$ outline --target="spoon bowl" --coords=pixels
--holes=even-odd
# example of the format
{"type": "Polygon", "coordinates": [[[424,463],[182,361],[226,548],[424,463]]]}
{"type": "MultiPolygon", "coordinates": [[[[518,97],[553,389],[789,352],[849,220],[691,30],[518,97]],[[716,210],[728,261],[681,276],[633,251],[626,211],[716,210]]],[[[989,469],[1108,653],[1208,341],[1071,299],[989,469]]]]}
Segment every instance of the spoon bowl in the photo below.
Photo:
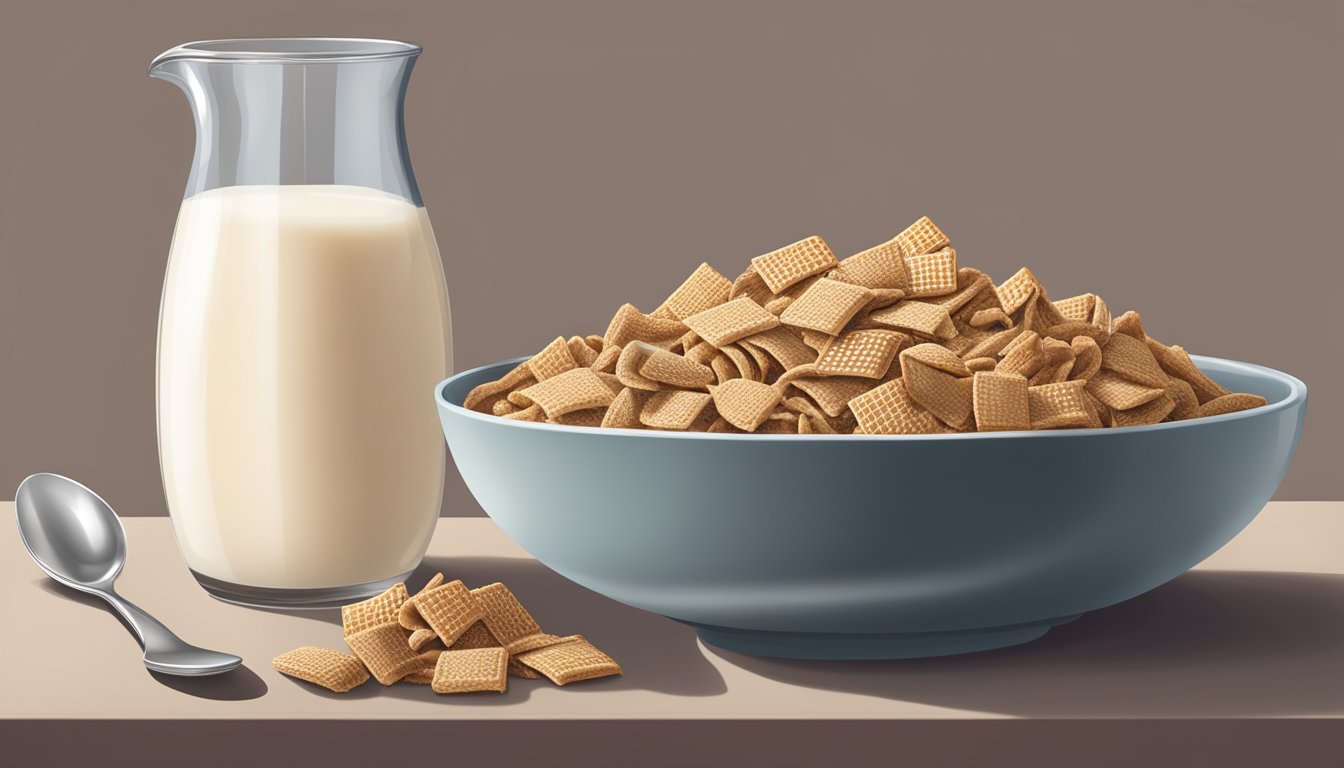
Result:
{"type": "Polygon", "coordinates": [[[19,528],[29,553],[41,568],[53,579],[68,586],[88,591],[87,586],[113,582],[124,565],[126,549],[124,530],[115,514],[103,500],[84,486],[57,475],[42,473],[26,478],[16,493],[16,508],[19,528]]]}
{"type": "Polygon", "coordinates": [[[126,620],[144,650],[143,662],[152,670],[172,675],[197,676],[217,674],[234,669],[242,662],[240,657],[199,648],[186,643],[143,610],[116,594],[112,586],[125,562],[127,546],[124,530],[114,511],[101,497],[80,483],[60,475],[41,473],[25,478],[16,492],[16,515],[21,538],[29,554],[46,574],[59,583],[103,598],[126,620]]]}

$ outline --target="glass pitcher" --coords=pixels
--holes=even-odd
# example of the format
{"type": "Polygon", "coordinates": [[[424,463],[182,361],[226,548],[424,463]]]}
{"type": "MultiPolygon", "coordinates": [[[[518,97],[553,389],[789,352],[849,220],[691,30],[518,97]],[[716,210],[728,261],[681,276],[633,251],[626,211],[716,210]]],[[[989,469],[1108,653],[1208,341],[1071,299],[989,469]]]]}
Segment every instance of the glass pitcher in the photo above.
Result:
{"type": "Polygon", "coordinates": [[[191,104],[196,128],[195,155],[171,245],[160,312],[157,369],[158,444],[166,499],[179,547],[193,575],[208,593],[226,601],[266,606],[323,607],[363,599],[405,578],[422,558],[436,522],[443,490],[445,451],[431,391],[452,368],[449,306],[439,254],[410,164],[402,112],[409,74],[422,49],[404,42],[355,39],[254,39],[198,42],[175,47],[154,59],[148,74],[180,86],[191,104]]]}

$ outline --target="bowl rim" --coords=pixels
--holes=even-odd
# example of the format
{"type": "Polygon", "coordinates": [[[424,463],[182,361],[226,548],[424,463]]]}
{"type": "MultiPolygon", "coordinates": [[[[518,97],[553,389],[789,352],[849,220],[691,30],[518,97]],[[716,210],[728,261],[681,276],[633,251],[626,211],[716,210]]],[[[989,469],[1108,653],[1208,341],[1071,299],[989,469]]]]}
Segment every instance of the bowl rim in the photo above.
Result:
{"type": "Polygon", "coordinates": [[[439,407],[462,417],[483,421],[502,427],[589,435],[636,436],[650,439],[813,442],[860,442],[1031,439],[1052,439],[1100,435],[1118,436],[1197,427],[1201,425],[1256,417],[1294,408],[1307,399],[1307,386],[1296,377],[1275,369],[1229,359],[1190,354],[1197,367],[1203,369],[1205,363],[1214,363],[1216,367],[1226,367],[1243,374],[1276,380],[1290,388],[1288,396],[1260,407],[1219,415],[1133,427],[922,434],[870,435],[866,434],[773,434],[693,432],[586,427],[514,420],[472,411],[448,401],[444,395],[446,388],[457,381],[488,368],[507,366],[511,368],[529,359],[528,355],[486,364],[456,373],[435,386],[435,399],[439,407]]]}

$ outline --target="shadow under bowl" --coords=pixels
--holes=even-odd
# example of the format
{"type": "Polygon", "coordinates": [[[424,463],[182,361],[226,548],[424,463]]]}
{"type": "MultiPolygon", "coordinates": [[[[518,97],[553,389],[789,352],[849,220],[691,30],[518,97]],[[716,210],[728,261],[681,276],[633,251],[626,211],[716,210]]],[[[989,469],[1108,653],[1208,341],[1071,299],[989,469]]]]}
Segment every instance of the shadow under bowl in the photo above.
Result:
{"type": "Polygon", "coordinates": [[[521,358],[462,372],[439,384],[436,395],[443,431],[461,476],[481,506],[502,530],[546,566],[579,584],[623,603],[693,625],[705,643],[752,655],[819,659],[910,658],[971,652],[1024,643],[1077,616],[1140,595],[1180,575],[1226,544],[1251,521],[1276,491],[1291,461],[1305,416],[1306,387],[1294,377],[1264,367],[1197,356],[1196,365],[1227,389],[1265,396],[1267,406],[1214,417],[1131,428],[935,435],[768,435],[688,433],[587,428],[514,421],[465,410],[460,404],[474,386],[499,378],[521,358]]]}

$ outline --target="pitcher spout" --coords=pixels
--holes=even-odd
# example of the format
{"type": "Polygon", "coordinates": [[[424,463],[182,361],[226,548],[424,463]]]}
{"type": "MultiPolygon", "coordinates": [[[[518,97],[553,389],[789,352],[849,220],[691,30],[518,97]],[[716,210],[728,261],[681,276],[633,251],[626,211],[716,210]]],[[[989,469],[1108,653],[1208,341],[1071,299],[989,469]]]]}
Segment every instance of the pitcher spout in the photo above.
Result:
{"type": "Polygon", "coordinates": [[[165,59],[169,52],[165,52],[154,59],[148,69],[148,75],[153,78],[170,82],[181,87],[185,86],[181,70],[181,59],[165,59]]]}
{"type": "Polygon", "coordinates": [[[149,65],[148,76],[175,84],[186,95],[196,121],[197,141],[186,197],[223,186],[294,184],[344,184],[386,191],[418,206],[421,202],[406,148],[402,110],[408,78],[421,49],[415,44],[390,40],[339,38],[266,38],[214,40],[186,43],[160,53],[149,65]]]}

